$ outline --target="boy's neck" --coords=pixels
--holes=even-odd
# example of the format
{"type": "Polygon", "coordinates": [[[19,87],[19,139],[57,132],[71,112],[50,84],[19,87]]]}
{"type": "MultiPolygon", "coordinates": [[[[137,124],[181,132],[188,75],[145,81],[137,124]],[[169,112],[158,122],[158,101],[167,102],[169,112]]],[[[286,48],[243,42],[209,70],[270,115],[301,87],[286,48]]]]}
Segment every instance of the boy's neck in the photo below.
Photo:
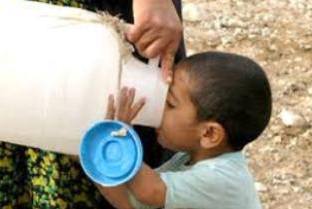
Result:
{"type": "Polygon", "coordinates": [[[227,146],[223,146],[221,147],[217,147],[210,149],[202,149],[191,152],[189,152],[190,156],[190,159],[189,164],[192,165],[200,161],[207,159],[213,158],[225,153],[232,152],[234,150],[227,146]]]}

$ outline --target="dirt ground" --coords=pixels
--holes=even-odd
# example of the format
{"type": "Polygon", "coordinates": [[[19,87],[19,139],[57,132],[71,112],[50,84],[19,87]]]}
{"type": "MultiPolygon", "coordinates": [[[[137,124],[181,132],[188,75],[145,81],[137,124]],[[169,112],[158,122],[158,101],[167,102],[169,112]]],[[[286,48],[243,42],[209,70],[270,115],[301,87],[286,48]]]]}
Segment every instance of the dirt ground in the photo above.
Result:
{"type": "Polygon", "coordinates": [[[249,160],[251,171],[255,175],[256,186],[261,198],[264,209],[312,209],[312,89],[312,0],[183,0],[184,4],[183,12],[184,16],[185,37],[188,50],[188,54],[210,50],[217,50],[240,53],[256,60],[266,71],[271,83],[273,94],[273,115],[269,126],[260,138],[244,150],[249,160]]]}

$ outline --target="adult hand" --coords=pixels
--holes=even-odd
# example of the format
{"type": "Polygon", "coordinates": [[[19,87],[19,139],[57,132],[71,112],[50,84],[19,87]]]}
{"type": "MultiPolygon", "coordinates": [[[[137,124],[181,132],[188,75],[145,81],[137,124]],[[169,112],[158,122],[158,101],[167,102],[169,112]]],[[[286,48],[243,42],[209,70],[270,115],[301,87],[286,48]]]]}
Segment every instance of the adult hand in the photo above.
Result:
{"type": "Polygon", "coordinates": [[[131,88],[123,87],[119,93],[116,104],[115,105],[114,97],[113,95],[109,95],[108,99],[108,103],[107,110],[105,118],[108,119],[114,120],[114,119],[130,124],[131,122],[137,115],[144,105],[145,103],[145,99],[143,98],[139,100],[134,104],[135,93],[135,89],[131,88]]]}
{"type": "Polygon", "coordinates": [[[140,54],[147,58],[154,58],[160,55],[161,61],[163,75],[166,81],[171,82],[172,78],[172,70],[175,55],[179,46],[182,35],[182,24],[171,0],[133,0],[134,27],[133,25],[126,34],[127,38],[130,42],[134,43],[140,54]]]}

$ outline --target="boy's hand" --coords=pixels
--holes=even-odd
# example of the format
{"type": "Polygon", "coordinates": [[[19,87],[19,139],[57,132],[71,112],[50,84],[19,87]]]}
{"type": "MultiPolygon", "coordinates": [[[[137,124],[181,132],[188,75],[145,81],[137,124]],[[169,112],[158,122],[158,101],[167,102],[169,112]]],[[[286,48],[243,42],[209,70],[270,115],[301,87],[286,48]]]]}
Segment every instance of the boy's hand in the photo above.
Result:
{"type": "Polygon", "coordinates": [[[108,103],[107,110],[105,118],[108,119],[114,120],[115,119],[130,124],[131,122],[137,115],[144,105],[145,103],[145,99],[143,98],[134,104],[135,93],[135,89],[131,88],[123,87],[120,91],[117,100],[117,101],[115,105],[114,97],[113,95],[109,95],[108,99],[108,103]]]}

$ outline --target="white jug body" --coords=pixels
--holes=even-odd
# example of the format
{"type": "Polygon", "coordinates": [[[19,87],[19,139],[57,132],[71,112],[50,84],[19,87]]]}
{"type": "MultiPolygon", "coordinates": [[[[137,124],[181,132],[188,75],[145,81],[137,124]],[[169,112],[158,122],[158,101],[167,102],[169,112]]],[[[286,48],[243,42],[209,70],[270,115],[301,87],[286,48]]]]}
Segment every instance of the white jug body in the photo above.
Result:
{"type": "Polygon", "coordinates": [[[0,2],[0,24],[2,28],[0,40],[0,140],[23,145],[69,154],[78,154],[80,141],[86,130],[93,124],[104,118],[108,94],[116,94],[122,85],[129,85],[137,89],[137,95],[147,97],[147,103],[135,122],[139,124],[157,127],[160,123],[161,117],[153,117],[156,111],[160,111],[159,115],[162,115],[167,86],[159,80],[160,72],[158,68],[142,63],[131,57],[123,64],[121,56],[120,43],[116,33],[107,25],[101,23],[99,14],[73,8],[67,8],[40,3],[12,0],[0,2]],[[152,80],[148,80],[138,79],[143,77],[148,78],[149,74],[152,80]],[[154,95],[159,95],[158,101],[154,99],[154,95]],[[155,92],[159,84],[158,93],[155,92]]]}

